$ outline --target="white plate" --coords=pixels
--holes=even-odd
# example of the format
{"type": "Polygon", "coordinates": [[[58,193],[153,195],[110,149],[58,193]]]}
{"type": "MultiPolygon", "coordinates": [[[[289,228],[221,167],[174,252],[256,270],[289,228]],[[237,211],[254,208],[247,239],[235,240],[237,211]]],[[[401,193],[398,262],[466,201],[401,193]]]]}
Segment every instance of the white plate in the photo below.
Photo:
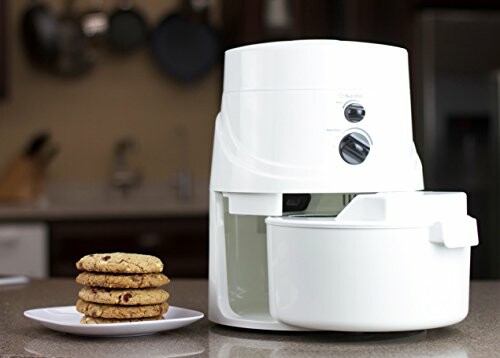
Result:
{"type": "Polygon", "coordinates": [[[83,315],[76,310],[75,306],[64,306],[58,307],[43,308],[28,310],[23,313],[26,317],[38,322],[46,327],[57,331],[79,335],[91,336],[112,337],[137,336],[151,334],[162,331],[171,330],[186,326],[204,317],[203,313],[193,310],[172,306],[170,306],[167,312],[164,316],[165,320],[103,324],[81,324],[80,321],[83,315]]]}

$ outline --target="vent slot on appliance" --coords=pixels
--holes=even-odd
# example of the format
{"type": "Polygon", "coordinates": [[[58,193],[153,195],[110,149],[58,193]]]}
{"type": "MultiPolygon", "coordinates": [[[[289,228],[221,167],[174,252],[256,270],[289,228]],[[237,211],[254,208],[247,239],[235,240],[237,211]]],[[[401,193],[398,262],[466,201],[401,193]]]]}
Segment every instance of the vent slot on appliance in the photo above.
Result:
{"type": "Polygon", "coordinates": [[[287,216],[303,216],[326,217],[335,217],[353,200],[356,194],[352,193],[330,193],[326,194],[320,193],[322,194],[283,194],[283,213],[287,216]],[[293,205],[287,205],[287,201],[288,197],[292,200],[296,200],[296,206],[304,209],[300,210],[284,210],[288,208],[291,209],[293,205]],[[301,205],[300,200],[307,201],[307,205],[301,205]],[[306,195],[308,195],[308,200],[306,199],[306,195]]]}

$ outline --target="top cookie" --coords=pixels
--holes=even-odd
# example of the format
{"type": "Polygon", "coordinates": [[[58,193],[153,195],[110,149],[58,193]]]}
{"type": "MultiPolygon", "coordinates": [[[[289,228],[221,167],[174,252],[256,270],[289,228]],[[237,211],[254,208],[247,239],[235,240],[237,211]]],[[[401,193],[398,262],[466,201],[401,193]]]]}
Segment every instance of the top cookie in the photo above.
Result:
{"type": "Polygon", "coordinates": [[[95,272],[124,273],[158,273],[163,271],[163,264],[160,259],[154,256],[148,255],[125,253],[115,252],[117,253],[103,253],[86,255],[76,263],[76,269],[81,270],[95,272]]]}

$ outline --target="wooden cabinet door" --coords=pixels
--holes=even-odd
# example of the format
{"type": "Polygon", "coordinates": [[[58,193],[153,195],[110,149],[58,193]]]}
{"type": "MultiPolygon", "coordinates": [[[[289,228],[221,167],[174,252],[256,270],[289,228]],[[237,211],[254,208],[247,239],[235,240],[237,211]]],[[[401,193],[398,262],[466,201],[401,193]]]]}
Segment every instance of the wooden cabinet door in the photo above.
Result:
{"type": "Polygon", "coordinates": [[[82,256],[93,253],[119,252],[128,252],[150,254],[161,258],[165,265],[164,272],[170,277],[208,277],[208,220],[206,216],[199,217],[156,219],[68,221],[54,222],[50,223],[50,268],[51,276],[76,276],[75,262],[82,256]]]}

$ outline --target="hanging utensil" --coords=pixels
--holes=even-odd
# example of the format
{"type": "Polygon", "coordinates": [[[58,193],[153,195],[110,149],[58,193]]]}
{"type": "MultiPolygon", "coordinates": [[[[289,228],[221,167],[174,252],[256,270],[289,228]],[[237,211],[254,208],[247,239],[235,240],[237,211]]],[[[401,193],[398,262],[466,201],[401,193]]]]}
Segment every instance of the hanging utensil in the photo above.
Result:
{"type": "Polygon", "coordinates": [[[156,28],[152,36],[152,52],[160,68],[169,75],[180,81],[190,83],[198,79],[208,72],[219,60],[221,53],[221,48],[219,39],[212,27],[207,23],[208,0],[185,0],[179,12],[169,15],[162,20],[156,28]]]}
{"type": "Polygon", "coordinates": [[[33,64],[45,66],[52,64],[55,60],[57,56],[57,32],[58,28],[57,19],[53,12],[45,5],[37,1],[32,1],[31,5],[24,13],[22,17],[21,26],[22,37],[25,50],[28,57],[33,64]]]}
{"type": "Polygon", "coordinates": [[[264,25],[268,38],[275,40],[276,39],[280,39],[289,38],[291,35],[290,31],[291,31],[293,23],[293,19],[291,5],[289,0],[266,0],[265,4],[264,19],[264,25]]]}
{"type": "Polygon", "coordinates": [[[63,16],[59,19],[58,34],[58,53],[55,65],[55,69],[58,74],[69,76],[79,75],[88,71],[92,66],[94,62],[94,56],[87,45],[86,39],[81,29],[79,20],[75,15],[73,11],[73,0],[64,0],[66,7],[63,16]]]}
{"type": "Polygon", "coordinates": [[[146,19],[141,12],[132,6],[132,2],[129,0],[121,0],[118,8],[113,12],[109,18],[109,25],[107,37],[109,43],[115,51],[125,53],[130,52],[145,44],[149,36],[149,31],[146,19]]]}
{"type": "Polygon", "coordinates": [[[108,29],[108,17],[106,13],[102,10],[103,0],[90,0],[90,10],[82,14],[80,17],[81,26],[83,34],[88,38],[93,39],[101,37],[105,35],[108,29]]]}

